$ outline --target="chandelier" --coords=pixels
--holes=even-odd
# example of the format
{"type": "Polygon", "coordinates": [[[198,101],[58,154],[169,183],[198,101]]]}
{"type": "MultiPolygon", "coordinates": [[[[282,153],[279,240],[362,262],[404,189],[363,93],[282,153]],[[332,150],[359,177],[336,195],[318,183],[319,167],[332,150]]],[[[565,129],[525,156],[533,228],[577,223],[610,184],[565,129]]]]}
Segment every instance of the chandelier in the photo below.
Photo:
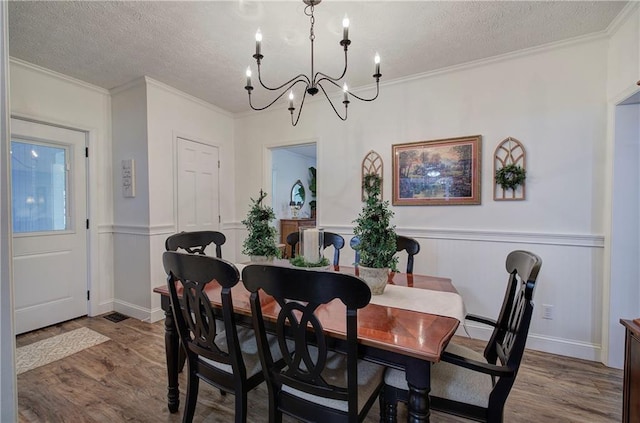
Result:
{"type": "Polygon", "coordinates": [[[342,100],[344,107],[344,115],[340,113],[327,93],[323,84],[329,84],[340,88],[340,83],[347,71],[347,51],[351,42],[348,37],[349,20],[346,16],[343,20],[343,37],[339,44],[344,48],[344,68],[340,77],[332,77],[321,72],[315,72],[314,55],[314,43],[315,39],[314,28],[314,7],[319,4],[322,0],[302,0],[307,5],[304,10],[305,15],[310,17],[310,32],[309,39],[311,43],[311,70],[310,75],[300,74],[276,87],[266,86],[261,77],[261,62],[264,57],[261,52],[262,35],[259,28],[255,35],[256,43],[255,58],[257,65],[259,83],[266,90],[279,92],[275,98],[264,107],[256,107],[252,102],[251,96],[253,88],[251,78],[252,74],[250,66],[246,71],[246,89],[248,93],[250,107],[257,111],[265,110],[289,92],[289,105],[288,109],[291,115],[291,123],[295,127],[299,120],[304,103],[307,94],[313,96],[322,91],[337,116],[344,122],[347,118],[347,110],[351,97],[367,102],[375,100],[379,95],[380,63],[380,58],[377,52],[374,59],[375,69],[374,77],[376,84],[376,94],[371,98],[363,98],[349,91],[346,81],[342,86],[343,93],[342,100]],[[293,88],[299,84],[304,84],[304,89],[302,99],[295,118],[294,113],[296,109],[294,101],[293,88]]]}

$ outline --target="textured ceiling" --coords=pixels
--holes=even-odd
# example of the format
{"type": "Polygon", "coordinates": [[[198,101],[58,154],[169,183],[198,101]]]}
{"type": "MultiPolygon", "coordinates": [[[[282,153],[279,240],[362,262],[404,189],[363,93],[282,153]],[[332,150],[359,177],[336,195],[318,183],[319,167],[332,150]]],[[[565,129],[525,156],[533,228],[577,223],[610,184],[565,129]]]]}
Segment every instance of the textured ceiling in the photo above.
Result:
{"type": "MultiPolygon", "coordinates": [[[[117,87],[144,75],[148,76],[231,112],[248,111],[244,71],[249,64],[256,71],[253,55],[255,47],[254,35],[258,26],[263,34],[263,81],[276,86],[300,73],[310,73],[309,23],[302,1],[237,1],[189,2],[13,1],[9,2],[9,39],[11,56],[70,76],[107,89],[117,87]]],[[[352,89],[373,83],[373,55],[378,51],[382,59],[381,69],[383,82],[552,42],[604,31],[628,2],[534,1],[445,2],[435,1],[354,1],[346,2],[326,0],[315,9],[316,70],[332,75],[340,74],[343,64],[343,53],[338,43],[342,35],[342,19],[346,12],[351,22],[347,82],[352,89]]],[[[264,103],[267,99],[257,87],[253,96],[257,103],[264,103]]]]}

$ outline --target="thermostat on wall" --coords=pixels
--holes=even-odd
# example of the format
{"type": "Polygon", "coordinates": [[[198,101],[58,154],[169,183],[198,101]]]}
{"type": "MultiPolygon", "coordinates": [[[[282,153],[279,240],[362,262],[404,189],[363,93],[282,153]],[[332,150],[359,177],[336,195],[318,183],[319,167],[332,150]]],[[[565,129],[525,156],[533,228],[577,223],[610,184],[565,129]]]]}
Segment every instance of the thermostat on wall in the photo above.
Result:
{"type": "Polygon", "coordinates": [[[122,161],[122,180],[123,196],[127,198],[131,198],[135,197],[135,163],[134,159],[127,159],[122,161]]]}

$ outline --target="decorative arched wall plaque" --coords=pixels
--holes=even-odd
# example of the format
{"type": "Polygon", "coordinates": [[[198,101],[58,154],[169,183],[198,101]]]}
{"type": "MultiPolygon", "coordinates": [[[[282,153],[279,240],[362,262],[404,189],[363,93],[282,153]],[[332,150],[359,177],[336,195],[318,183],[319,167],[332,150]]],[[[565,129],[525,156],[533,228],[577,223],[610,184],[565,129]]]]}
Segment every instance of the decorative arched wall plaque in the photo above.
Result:
{"type": "Polygon", "coordinates": [[[383,162],[382,158],[378,153],[373,150],[371,150],[365,157],[362,162],[361,185],[361,198],[363,202],[366,200],[365,196],[365,192],[362,186],[364,180],[364,176],[372,173],[378,175],[380,179],[381,183],[381,192],[380,198],[383,199],[383,162]]]}
{"type": "Polygon", "coordinates": [[[493,175],[494,185],[494,200],[499,201],[522,200],[526,199],[526,181],[521,184],[514,189],[505,189],[496,182],[496,172],[508,165],[514,165],[519,166],[526,171],[526,152],[522,143],[513,137],[508,137],[497,146],[494,156],[494,171],[493,175]]]}

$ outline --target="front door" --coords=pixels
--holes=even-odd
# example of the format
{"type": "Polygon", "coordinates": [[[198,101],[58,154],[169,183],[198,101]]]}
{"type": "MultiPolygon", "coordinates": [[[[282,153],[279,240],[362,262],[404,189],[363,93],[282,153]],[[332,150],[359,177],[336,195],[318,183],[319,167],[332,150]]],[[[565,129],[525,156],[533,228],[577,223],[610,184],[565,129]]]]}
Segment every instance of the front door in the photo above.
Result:
{"type": "Polygon", "coordinates": [[[17,334],[36,329],[87,314],[87,206],[86,133],[14,118],[11,122],[11,151],[13,251],[15,323],[17,334]]]}

